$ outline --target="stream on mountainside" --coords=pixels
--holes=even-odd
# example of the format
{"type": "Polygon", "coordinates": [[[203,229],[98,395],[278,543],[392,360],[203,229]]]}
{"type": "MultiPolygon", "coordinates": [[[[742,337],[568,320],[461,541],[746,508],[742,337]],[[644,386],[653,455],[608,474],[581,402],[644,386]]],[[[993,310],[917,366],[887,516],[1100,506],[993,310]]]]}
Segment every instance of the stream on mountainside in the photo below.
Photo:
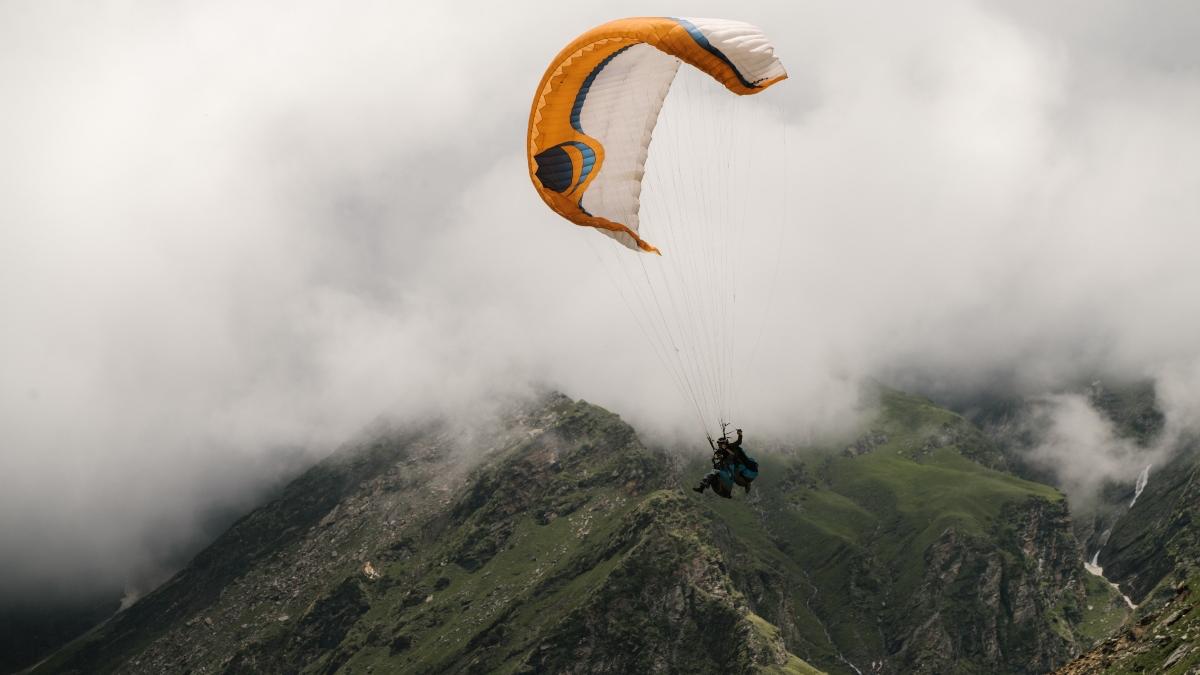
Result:
{"type": "Polygon", "coordinates": [[[1107,579],[1103,574],[1103,569],[1098,562],[1099,551],[1096,551],[1091,561],[1084,563],[1085,570],[1091,574],[1100,578],[1112,587],[1125,601],[1130,609],[1136,609],[1137,605],[1133,603],[1131,599],[1123,593],[1117,584],[1107,579]]]}

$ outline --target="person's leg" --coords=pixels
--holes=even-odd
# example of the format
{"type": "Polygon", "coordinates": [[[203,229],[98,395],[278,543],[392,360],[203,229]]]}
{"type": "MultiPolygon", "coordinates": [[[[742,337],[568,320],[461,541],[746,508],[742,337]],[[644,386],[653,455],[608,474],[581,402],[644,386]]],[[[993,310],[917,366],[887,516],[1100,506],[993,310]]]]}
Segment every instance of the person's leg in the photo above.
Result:
{"type": "Polygon", "coordinates": [[[749,493],[751,483],[757,476],[757,462],[750,465],[739,465],[736,473],[738,484],[744,487],[745,492],[749,493]]]}
{"type": "Polygon", "coordinates": [[[727,499],[732,498],[731,488],[730,490],[731,483],[728,484],[718,479],[710,485],[714,492],[720,496],[727,499]]]}
{"type": "Polygon", "coordinates": [[[712,472],[713,476],[710,484],[714,491],[723,497],[727,498],[731,498],[732,494],[731,490],[734,483],[733,473],[727,468],[712,472]]]}

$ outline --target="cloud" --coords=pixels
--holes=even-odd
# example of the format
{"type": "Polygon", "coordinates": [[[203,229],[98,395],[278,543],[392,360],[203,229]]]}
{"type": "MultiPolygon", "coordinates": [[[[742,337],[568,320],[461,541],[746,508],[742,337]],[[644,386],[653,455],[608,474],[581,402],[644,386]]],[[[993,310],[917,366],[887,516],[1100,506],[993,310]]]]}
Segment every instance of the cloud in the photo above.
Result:
{"type": "Polygon", "coordinates": [[[1086,396],[1078,394],[1055,394],[1035,399],[1030,413],[1024,422],[1036,440],[1032,446],[1021,451],[1033,466],[1050,471],[1056,478],[1056,483],[1077,505],[1090,506],[1109,483],[1132,483],[1147,466],[1160,466],[1172,449],[1169,435],[1149,447],[1141,447],[1132,439],[1120,437],[1111,421],[1107,420],[1090,404],[1086,396]]]}
{"type": "MultiPolygon", "coordinates": [[[[117,3],[8,5],[0,11],[0,93],[6,104],[0,170],[0,501],[0,591],[80,576],[132,583],[204,537],[214,510],[244,508],[261,490],[383,415],[415,418],[539,381],[613,408],[657,438],[695,438],[694,417],[598,260],[612,243],[560,221],[539,202],[525,175],[523,136],[531,91],[551,55],[573,35],[612,16],[672,11],[630,3],[600,7],[303,3],[283,12],[269,3],[170,3],[153,6],[117,3]]],[[[1129,12],[1115,2],[1067,16],[1039,5],[923,2],[851,6],[701,3],[695,13],[746,18],[767,27],[793,77],[737,109],[749,218],[732,254],[743,302],[714,310],[710,320],[734,319],[741,352],[739,423],[759,434],[813,435],[850,424],[865,378],[963,391],[1004,382],[1033,393],[1097,372],[1159,380],[1171,423],[1187,424],[1199,410],[1200,317],[1186,311],[1200,294],[1194,180],[1200,173],[1200,86],[1189,5],[1171,5],[1128,26],[1129,12]]],[[[732,104],[700,86],[682,87],[655,153],[685,160],[704,149],[680,132],[687,103],[699,111],[732,104]]],[[[710,218],[674,195],[666,174],[650,172],[645,200],[661,217],[710,218]]],[[[692,195],[724,190],[727,173],[687,174],[692,195]]]]}

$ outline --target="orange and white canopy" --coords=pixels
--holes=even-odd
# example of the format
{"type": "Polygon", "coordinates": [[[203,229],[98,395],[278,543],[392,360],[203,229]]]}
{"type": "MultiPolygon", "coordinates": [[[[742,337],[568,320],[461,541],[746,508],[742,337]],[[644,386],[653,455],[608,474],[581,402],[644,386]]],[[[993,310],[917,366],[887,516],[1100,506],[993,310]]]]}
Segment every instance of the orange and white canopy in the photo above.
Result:
{"type": "Polygon", "coordinates": [[[755,94],[788,77],[770,42],[759,28],[745,22],[717,19],[648,17],[616,20],[591,29],[563,48],[546,71],[534,97],[528,129],[528,160],[530,176],[541,197],[556,212],[576,224],[600,229],[630,248],[657,253],[657,249],[639,236],[639,202],[644,168],[653,131],[680,62],[685,62],[704,72],[738,95],[755,94]]]}

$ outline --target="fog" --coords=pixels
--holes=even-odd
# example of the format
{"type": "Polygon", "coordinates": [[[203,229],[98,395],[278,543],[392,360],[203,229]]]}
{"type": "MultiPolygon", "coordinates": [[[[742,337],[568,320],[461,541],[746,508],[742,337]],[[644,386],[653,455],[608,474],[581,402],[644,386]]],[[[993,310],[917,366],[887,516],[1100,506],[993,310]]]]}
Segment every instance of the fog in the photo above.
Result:
{"type": "Polygon", "coordinates": [[[1036,440],[1023,454],[1034,466],[1054,472],[1059,487],[1070,497],[1077,512],[1093,507],[1108,483],[1114,480],[1133,483],[1135,477],[1146,468],[1158,465],[1173,451],[1175,438],[1169,433],[1161,434],[1145,447],[1132,440],[1121,436],[1114,424],[1093,408],[1085,396],[1077,394],[1051,394],[1033,400],[1033,409],[1026,422],[1031,426],[1036,440]]]}
{"type": "MultiPolygon", "coordinates": [[[[1135,2],[896,3],[606,3],[603,8],[517,4],[278,3],[6,3],[0,10],[0,303],[0,595],[88,580],[137,588],[204,536],[213,517],[243,509],[267,489],[380,418],[412,419],[466,408],[529,386],[550,386],[615,410],[652,437],[688,439],[689,413],[596,261],[596,248],[612,242],[560,220],[539,201],[525,172],[524,135],[532,91],[552,55],[579,32],[613,17],[656,13],[737,17],[757,23],[772,37],[792,79],[757,97],[757,128],[787,141],[751,170],[784,184],[754,204],[755,219],[782,229],[781,247],[746,247],[737,265],[770,293],[770,312],[745,327],[757,345],[740,376],[739,424],[758,433],[804,437],[846,427],[868,380],[930,391],[962,392],[999,386],[1038,396],[1091,376],[1154,379],[1171,429],[1200,421],[1200,267],[1195,266],[1200,168],[1200,12],[1193,3],[1159,3],[1148,13],[1135,2]]],[[[1058,457],[1117,456],[1076,403],[1061,403],[1057,442],[1081,449],[1058,457]]],[[[1088,470],[1118,474],[1142,467],[1113,460],[1088,470]]]]}

